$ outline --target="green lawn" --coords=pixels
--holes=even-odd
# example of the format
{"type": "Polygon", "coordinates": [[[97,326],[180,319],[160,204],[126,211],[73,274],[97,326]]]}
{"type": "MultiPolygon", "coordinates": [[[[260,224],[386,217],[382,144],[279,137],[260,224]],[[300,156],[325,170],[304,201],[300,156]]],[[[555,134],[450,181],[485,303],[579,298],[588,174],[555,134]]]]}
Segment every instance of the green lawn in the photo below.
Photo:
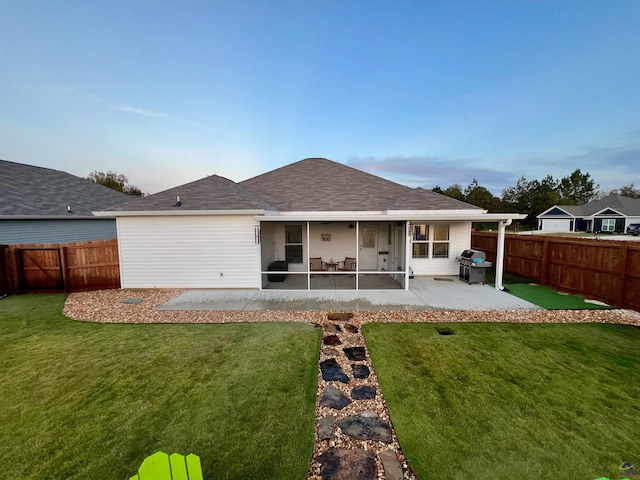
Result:
{"type": "Polygon", "coordinates": [[[599,477],[620,478],[618,467],[627,460],[640,467],[640,328],[603,324],[559,324],[549,325],[513,324],[385,324],[366,324],[364,331],[372,359],[402,447],[419,479],[455,479],[494,480],[519,478],[534,479],[591,480],[599,477]],[[449,328],[455,335],[440,336],[435,328],[449,328]]]}
{"type": "Polygon", "coordinates": [[[65,295],[25,295],[0,299],[0,463],[4,479],[83,479],[127,479],[134,474],[144,458],[158,450],[199,454],[206,479],[304,479],[313,450],[317,370],[321,330],[310,325],[287,323],[212,325],[135,325],[82,323],[69,320],[60,314],[65,295]]]}

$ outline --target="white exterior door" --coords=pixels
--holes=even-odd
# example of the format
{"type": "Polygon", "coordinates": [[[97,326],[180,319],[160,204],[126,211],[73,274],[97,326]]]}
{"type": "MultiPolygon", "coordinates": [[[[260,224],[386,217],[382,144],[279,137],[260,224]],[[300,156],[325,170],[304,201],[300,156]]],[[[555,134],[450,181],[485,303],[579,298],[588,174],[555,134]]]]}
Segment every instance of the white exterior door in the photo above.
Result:
{"type": "Polygon", "coordinates": [[[361,226],[360,234],[359,257],[359,270],[377,270],[377,226],[366,226],[361,226]]]}

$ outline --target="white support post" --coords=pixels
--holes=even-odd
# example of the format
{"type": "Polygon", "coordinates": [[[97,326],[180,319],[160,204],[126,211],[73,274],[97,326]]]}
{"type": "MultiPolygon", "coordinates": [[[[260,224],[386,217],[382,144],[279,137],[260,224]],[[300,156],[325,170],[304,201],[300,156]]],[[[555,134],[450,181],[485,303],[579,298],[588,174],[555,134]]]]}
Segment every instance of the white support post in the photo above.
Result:
{"type": "Polygon", "coordinates": [[[359,221],[356,221],[356,270],[355,289],[359,291],[359,269],[360,265],[359,254],[360,249],[359,246],[359,221]]]}
{"type": "Polygon", "coordinates": [[[409,261],[411,257],[411,225],[409,221],[405,221],[405,257],[404,261],[405,279],[405,290],[409,290],[409,278],[410,272],[409,261]]]}
{"type": "Polygon", "coordinates": [[[306,254],[307,261],[307,272],[308,290],[311,290],[310,279],[311,279],[310,266],[310,222],[308,221],[307,220],[306,225],[307,249],[306,247],[307,255],[306,254]]]}
{"type": "Polygon", "coordinates": [[[495,288],[500,291],[504,290],[503,282],[504,262],[505,229],[508,224],[509,226],[512,222],[511,218],[507,220],[501,221],[498,222],[498,232],[497,243],[496,260],[495,283],[495,288]]]}

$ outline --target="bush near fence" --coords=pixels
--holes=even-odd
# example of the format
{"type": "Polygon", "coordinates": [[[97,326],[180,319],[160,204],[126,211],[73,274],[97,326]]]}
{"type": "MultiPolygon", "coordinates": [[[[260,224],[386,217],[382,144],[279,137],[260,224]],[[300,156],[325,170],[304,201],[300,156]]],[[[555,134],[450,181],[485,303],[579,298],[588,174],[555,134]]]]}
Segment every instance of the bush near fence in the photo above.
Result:
{"type": "MultiPolygon", "coordinates": [[[[539,235],[507,234],[505,240],[505,253],[504,264],[505,272],[515,274],[558,290],[600,300],[616,307],[633,309],[640,312],[640,244],[636,242],[593,239],[579,239],[539,235]]],[[[497,233],[473,232],[472,237],[472,248],[485,251],[489,261],[495,262],[497,245],[497,233]]]]}
{"type": "Polygon", "coordinates": [[[69,292],[116,288],[120,288],[120,275],[117,239],[96,241],[78,242],[63,244],[40,244],[0,245],[0,293],[55,292],[69,292]]]}

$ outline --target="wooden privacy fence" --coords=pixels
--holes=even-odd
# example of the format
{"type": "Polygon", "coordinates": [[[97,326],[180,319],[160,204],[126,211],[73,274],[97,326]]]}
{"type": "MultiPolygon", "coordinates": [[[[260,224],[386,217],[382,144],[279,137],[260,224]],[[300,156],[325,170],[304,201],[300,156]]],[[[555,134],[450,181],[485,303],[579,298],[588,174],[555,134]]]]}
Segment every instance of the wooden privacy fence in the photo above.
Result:
{"type": "MultiPolygon", "coordinates": [[[[518,275],[559,290],[601,300],[613,306],[640,311],[640,242],[585,239],[523,234],[518,235],[506,234],[504,266],[506,272],[518,275]]],[[[489,261],[495,262],[496,257],[497,237],[496,233],[474,232],[472,236],[472,248],[485,251],[489,261]]]]}
{"type": "Polygon", "coordinates": [[[112,288],[120,288],[119,262],[117,240],[109,240],[69,243],[65,244],[0,245],[0,293],[4,282],[6,293],[82,291],[112,288]]]}

